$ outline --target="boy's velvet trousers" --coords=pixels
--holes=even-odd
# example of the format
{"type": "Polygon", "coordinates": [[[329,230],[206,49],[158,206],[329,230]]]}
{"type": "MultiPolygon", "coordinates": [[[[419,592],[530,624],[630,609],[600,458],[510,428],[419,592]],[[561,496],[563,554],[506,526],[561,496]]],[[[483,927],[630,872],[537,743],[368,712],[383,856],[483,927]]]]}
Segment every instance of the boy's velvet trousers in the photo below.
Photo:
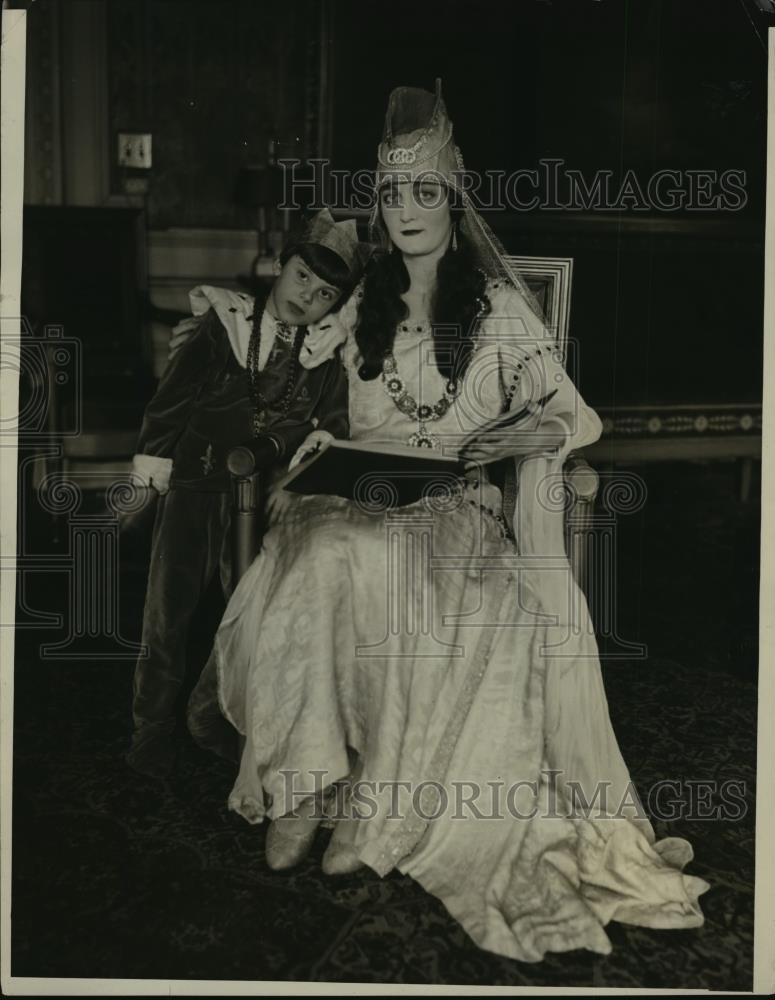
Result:
{"type": "Polygon", "coordinates": [[[173,489],[159,498],[154,526],[149,575],[143,619],[142,642],[147,649],[137,662],[134,678],[133,714],[135,730],[134,744],[144,739],[171,732],[174,727],[178,698],[186,676],[186,647],[190,627],[203,595],[215,574],[219,573],[224,595],[229,597],[231,560],[230,541],[231,497],[229,493],[188,491],[181,489],[173,489]]]}

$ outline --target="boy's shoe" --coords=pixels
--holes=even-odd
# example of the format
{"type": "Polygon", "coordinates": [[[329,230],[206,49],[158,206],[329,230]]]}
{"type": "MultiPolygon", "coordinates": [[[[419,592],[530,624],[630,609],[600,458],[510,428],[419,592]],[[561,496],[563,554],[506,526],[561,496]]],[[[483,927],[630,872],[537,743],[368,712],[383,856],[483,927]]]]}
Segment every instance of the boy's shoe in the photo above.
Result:
{"type": "Polygon", "coordinates": [[[187,727],[190,735],[199,748],[212,753],[234,764],[239,764],[241,753],[239,734],[220,712],[217,697],[217,688],[210,685],[199,683],[190,697],[187,709],[187,727]]]}
{"type": "Polygon", "coordinates": [[[238,734],[224,719],[207,727],[201,726],[194,728],[189,727],[189,731],[193,741],[200,749],[216,755],[232,764],[240,764],[240,750],[238,734]]]}
{"type": "Polygon", "coordinates": [[[132,744],[125,756],[125,760],[129,767],[138,773],[153,777],[166,776],[171,772],[175,763],[176,754],[172,734],[168,728],[161,729],[149,728],[135,731],[132,738],[132,744]]]}

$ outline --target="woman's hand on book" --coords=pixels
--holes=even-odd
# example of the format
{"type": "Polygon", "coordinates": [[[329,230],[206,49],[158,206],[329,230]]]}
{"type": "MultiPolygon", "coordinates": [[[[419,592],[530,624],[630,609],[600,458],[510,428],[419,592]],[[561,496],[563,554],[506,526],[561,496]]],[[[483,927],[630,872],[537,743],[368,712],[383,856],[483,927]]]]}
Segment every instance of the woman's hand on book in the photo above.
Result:
{"type": "Polygon", "coordinates": [[[315,453],[324,450],[335,440],[333,435],[324,430],[315,430],[310,433],[294,455],[289,465],[289,471],[295,468],[301,461],[315,453]]]}
{"type": "Polygon", "coordinates": [[[473,465],[492,462],[511,457],[523,457],[548,453],[555,453],[565,445],[568,435],[567,425],[562,421],[553,417],[547,417],[536,427],[528,429],[504,428],[498,426],[496,421],[491,428],[482,428],[464,442],[459,451],[459,455],[462,460],[473,465]]]}

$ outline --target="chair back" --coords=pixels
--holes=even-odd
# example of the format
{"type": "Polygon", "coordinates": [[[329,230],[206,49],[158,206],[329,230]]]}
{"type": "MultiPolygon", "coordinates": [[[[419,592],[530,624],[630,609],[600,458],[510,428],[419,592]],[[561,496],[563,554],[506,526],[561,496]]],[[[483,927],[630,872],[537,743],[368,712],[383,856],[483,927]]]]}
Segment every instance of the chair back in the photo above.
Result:
{"type": "MultiPolygon", "coordinates": [[[[546,327],[551,331],[565,359],[570,315],[570,304],[573,258],[538,257],[509,255],[506,259],[523,277],[529,289],[534,295],[541,310],[546,327]]],[[[503,513],[509,536],[513,538],[512,526],[517,496],[517,478],[515,462],[511,459],[505,459],[490,466],[489,473],[492,482],[501,489],[503,501],[503,513]]]]}
{"type": "Polygon", "coordinates": [[[541,309],[546,325],[554,334],[556,342],[565,356],[570,316],[570,305],[573,268],[573,259],[561,257],[539,257],[510,255],[505,258],[523,277],[529,289],[536,298],[541,309]]]}

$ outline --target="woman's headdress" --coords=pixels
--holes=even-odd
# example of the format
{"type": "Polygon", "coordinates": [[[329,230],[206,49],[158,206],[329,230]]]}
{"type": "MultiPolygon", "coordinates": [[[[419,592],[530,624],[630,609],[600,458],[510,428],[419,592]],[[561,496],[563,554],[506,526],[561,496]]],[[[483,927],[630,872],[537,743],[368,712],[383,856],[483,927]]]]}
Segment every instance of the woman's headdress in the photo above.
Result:
{"type": "Polygon", "coordinates": [[[459,151],[453,142],[453,129],[441,93],[441,81],[437,79],[435,95],[419,88],[400,87],[393,90],[390,96],[384,126],[382,140],[378,148],[378,167],[377,188],[386,176],[396,172],[413,181],[420,176],[434,173],[446,179],[448,183],[454,183],[454,173],[463,167],[459,151]]]}
{"type": "MultiPolygon", "coordinates": [[[[466,188],[465,171],[462,155],[454,140],[453,129],[441,92],[441,80],[437,78],[435,94],[419,88],[401,87],[394,89],[390,95],[381,142],[378,148],[378,162],[375,187],[377,192],[384,183],[392,178],[403,181],[433,178],[448,187],[451,202],[462,209],[461,230],[471,245],[478,264],[489,277],[506,279],[515,286],[540,318],[541,310],[518,271],[507,261],[503,246],[475,208],[466,188]]],[[[370,235],[373,243],[385,245],[386,236],[379,212],[378,198],[370,222],[370,235]]]]}

